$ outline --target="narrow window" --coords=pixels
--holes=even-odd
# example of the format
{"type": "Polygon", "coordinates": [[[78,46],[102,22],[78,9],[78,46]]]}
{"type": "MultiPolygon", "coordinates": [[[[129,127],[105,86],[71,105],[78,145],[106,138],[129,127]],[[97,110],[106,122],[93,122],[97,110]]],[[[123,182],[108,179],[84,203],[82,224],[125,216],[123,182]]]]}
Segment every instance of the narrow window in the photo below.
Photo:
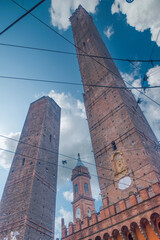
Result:
{"type": "Polygon", "coordinates": [[[75,194],[79,193],[78,192],[78,184],[76,184],[75,187],[75,194]]]}
{"type": "Polygon", "coordinates": [[[88,184],[86,183],[84,183],[84,188],[86,193],[90,193],[89,192],[88,184]]]}
{"type": "Polygon", "coordinates": [[[113,150],[115,151],[117,148],[115,141],[112,141],[112,144],[111,142],[113,150]]]}
{"type": "Polygon", "coordinates": [[[52,140],[52,135],[50,135],[50,143],[52,140]]]}
{"type": "Polygon", "coordinates": [[[22,161],[22,166],[24,166],[25,162],[25,158],[23,158],[22,161]]]}

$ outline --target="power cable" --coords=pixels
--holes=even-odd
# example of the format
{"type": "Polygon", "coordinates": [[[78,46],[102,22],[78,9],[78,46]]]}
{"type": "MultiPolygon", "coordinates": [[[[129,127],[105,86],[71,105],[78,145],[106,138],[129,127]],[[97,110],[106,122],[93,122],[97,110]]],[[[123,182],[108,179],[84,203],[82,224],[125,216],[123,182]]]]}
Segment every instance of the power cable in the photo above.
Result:
{"type": "MultiPolygon", "coordinates": [[[[23,154],[19,153],[6,149],[0,148],[0,151],[3,151],[17,155],[18,155],[29,158],[36,160],[40,162],[43,162],[55,165],[66,169],[73,170],[72,168],[60,165],[52,162],[46,161],[42,159],[36,158],[23,154]]],[[[97,178],[101,178],[106,180],[108,181],[117,182],[110,179],[103,177],[93,174],[89,174],[92,176],[97,178]]],[[[122,183],[124,185],[129,186],[128,184],[122,183]]]]}
{"type": "MultiPolygon", "coordinates": [[[[99,62],[92,57],[91,56],[92,59],[104,67],[109,71],[113,73],[112,74],[116,75],[118,78],[123,79],[121,77],[109,69],[99,62]]],[[[84,51],[71,42],[71,41],[67,39],[57,32],[58,34],[59,35],[69,42],[77,48],[83,52],[84,52],[84,51]]],[[[56,32],[54,29],[49,26],[47,27],[49,27],[56,32]]],[[[137,90],[137,88],[136,89],[135,87],[133,88],[137,90]]],[[[16,1],[10,0],[14,2],[16,1]]],[[[144,95],[148,97],[148,96],[144,94],[144,95]]],[[[33,15],[35,17],[32,13],[31,15],[33,15]]],[[[129,84],[126,80],[125,82],[127,82],[129,84]]]]}
{"type": "MultiPolygon", "coordinates": [[[[156,40],[151,51],[150,57],[149,58],[149,62],[147,64],[144,74],[142,81],[142,85],[144,92],[146,88],[146,85],[144,88],[144,84],[147,79],[147,74],[146,76],[149,65],[149,63],[153,61],[151,59],[156,45],[160,32],[160,30],[159,30],[157,35],[156,40]]],[[[140,99],[140,95],[142,94],[142,90],[139,95],[138,100],[140,99]]]]}
{"type": "Polygon", "coordinates": [[[13,26],[27,15],[30,13],[41,4],[46,0],[42,0],[34,6],[29,10],[27,11],[26,9],[26,13],[22,15],[22,16],[17,19],[7,27],[3,30],[0,32],[0,36],[1,35],[4,33],[13,26]]]}
{"type": "MultiPolygon", "coordinates": [[[[23,154],[19,153],[6,149],[0,148],[0,151],[4,151],[9,153],[21,156],[29,158],[36,160],[40,162],[43,162],[55,165],[60,167],[63,168],[73,171],[73,168],[68,167],[64,166],[51,162],[41,159],[37,158],[39,159],[23,154]]],[[[113,183],[109,185],[106,187],[112,186],[110,185],[117,183],[115,182],[119,182],[119,180],[114,180],[108,179],[108,178],[93,174],[91,174],[89,175],[95,177],[99,179],[99,178],[104,179],[108,181],[110,181],[113,183]]],[[[140,177],[136,178],[135,176],[130,176],[130,174],[127,175],[127,174],[124,176],[129,176],[135,180],[140,180],[146,182],[150,183],[148,184],[153,184],[153,183],[146,180],[140,179],[143,177],[144,179],[144,175],[140,177]]],[[[121,183],[121,185],[124,185],[129,187],[130,185],[126,183],[121,183]]],[[[153,172],[153,170],[147,173],[146,174],[146,175],[152,172],[153,172]]],[[[132,175],[134,172],[135,171],[132,171],[132,175]]],[[[16,169],[18,169],[17,167],[16,169]]]]}
{"type": "MultiPolygon", "coordinates": [[[[48,83],[61,84],[72,85],[81,86],[98,87],[106,88],[117,89],[124,89],[129,90],[134,89],[139,90],[137,89],[141,89],[144,87],[132,87],[134,86],[130,87],[116,86],[103,85],[91,84],[86,84],[70,82],[57,81],[53,81],[45,79],[31,78],[20,77],[10,76],[0,75],[0,78],[3,79],[3,78],[5,79],[9,79],[25,81],[42,82],[48,83]]],[[[156,85],[158,86],[149,86],[145,88],[150,89],[160,88],[160,85],[156,85]]]]}
{"type": "MultiPolygon", "coordinates": [[[[70,44],[81,51],[82,52],[86,54],[88,56],[90,56],[86,53],[88,52],[86,52],[77,46],[71,41],[58,32],[47,24],[48,23],[43,22],[41,19],[34,15],[35,14],[30,13],[31,17],[32,16],[48,28],[62,38],[70,44]]],[[[128,84],[134,88],[132,89],[138,90],[136,91],[141,92],[137,89],[135,88],[137,87],[133,87],[132,84],[131,84],[125,80],[123,79],[122,78],[122,77],[115,73],[111,70],[105,66],[95,59],[96,58],[91,57],[91,59],[92,59],[96,62],[102,66],[114,75],[118,77],[120,79],[121,79],[128,84]]],[[[160,104],[144,93],[142,93],[145,97],[149,99],[153,102],[159,106],[160,106],[160,104]]],[[[26,9],[19,4],[14,0],[10,0],[13,2],[18,6],[24,10],[27,11],[27,9],[26,9]]]]}
{"type": "MultiPolygon", "coordinates": [[[[18,140],[8,137],[4,136],[5,135],[0,135],[0,137],[2,137],[16,142],[28,145],[36,148],[39,149],[53,153],[61,156],[66,157],[70,159],[78,161],[76,160],[78,159],[65,155],[58,152],[55,152],[51,150],[40,147],[34,146],[36,145],[31,144],[18,140]]],[[[112,169],[104,167],[91,163],[85,161],[81,161],[86,164],[87,164],[100,168],[105,169],[109,171],[111,171],[115,173],[118,173],[112,169]]],[[[127,175],[125,174],[121,174],[125,176],[127,175]]],[[[147,182],[150,183],[151,185],[151,182],[147,182]]],[[[138,171],[140,169],[139,167],[138,171]]],[[[144,180],[145,182],[147,181],[145,180],[144,180]]],[[[134,172],[137,170],[133,171],[134,172]]],[[[136,179],[135,176],[134,178],[136,179]]],[[[142,178],[141,180],[143,181],[142,178]]]]}
{"type": "MultiPolygon", "coordinates": [[[[91,55],[89,53],[89,55],[77,53],[65,51],[51,49],[41,48],[34,47],[21,45],[11,44],[4,43],[0,43],[1,46],[12,47],[24,49],[34,50],[39,51],[48,52],[64,54],[77,56],[92,57],[106,59],[114,60],[119,61],[129,62],[131,64],[135,67],[137,67],[131,62],[160,62],[160,59],[149,60],[145,59],[131,59],[115,58],[113,57],[111,58],[103,56],[91,55]]],[[[138,70],[140,69],[138,68],[137,68],[138,70]]]]}

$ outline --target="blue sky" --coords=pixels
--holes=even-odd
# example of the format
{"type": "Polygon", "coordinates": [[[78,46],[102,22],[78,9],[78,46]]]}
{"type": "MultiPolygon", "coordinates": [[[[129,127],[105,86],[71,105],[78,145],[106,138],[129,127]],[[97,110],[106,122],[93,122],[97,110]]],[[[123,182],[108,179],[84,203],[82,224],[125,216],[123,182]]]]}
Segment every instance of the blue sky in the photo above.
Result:
{"type": "MultiPolygon", "coordinates": [[[[130,5],[124,0],[92,0],[88,1],[84,0],[52,0],[52,4],[49,0],[47,0],[32,13],[54,29],[73,42],[73,38],[71,29],[68,19],[76,7],[81,3],[92,15],[95,23],[112,57],[134,59],[148,59],[155,43],[160,26],[160,18],[159,14],[160,4],[160,0],[135,0],[130,5]]],[[[17,138],[22,128],[30,103],[36,99],[44,95],[48,95],[54,98],[62,109],[60,152],[69,156],[76,158],[79,151],[83,161],[94,162],[83,102],[83,88],[79,86],[34,82],[0,78],[0,134],[17,138]]],[[[76,56],[17,48],[0,45],[0,76],[21,77],[43,79],[57,81],[81,83],[79,68],[76,56]]],[[[29,15],[6,32],[0,36],[0,43],[21,45],[42,48],[64,51],[75,52],[74,47],[52,31],[29,15]]],[[[72,187],[70,180],[71,172],[60,168],[58,178],[57,210],[56,217],[57,236],[59,235],[60,217],[66,215],[65,222],[70,221],[72,216],[72,207],[71,203],[72,187]]],[[[0,31],[1,31],[25,12],[21,9],[10,0],[0,0],[0,31]]],[[[135,86],[140,86],[141,80],[146,69],[146,64],[141,63],[136,65],[137,69],[127,62],[120,62],[116,61],[117,66],[125,79],[135,86]]],[[[141,96],[142,100],[141,108],[146,116],[159,140],[160,140],[160,130],[159,126],[160,118],[159,106],[141,96]]],[[[1,196],[13,155],[0,151],[0,196],[1,196]]],[[[149,85],[160,85],[160,68],[157,62],[154,67],[149,65],[147,70],[148,78],[149,85]]],[[[101,204],[96,177],[92,177],[92,185],[95,199],[97,212],[101,204]]],[[[15,149],[15,144],[0,137],[0,147],[13,150],[15,149]]],[[[33,0],[17,0],[17,2],[27,9],[29,9],[39,1],[33,0]]],[[[146,92],[151,98],[160,103],[159,90],[152,89],[146,92]]],[[[155,46],[152,59],[158,59],[160,55],[160,36],[155,46]]],[[[67,160],[68,167],[74,167],[77,161],[67,160]]],[[[90,167],[91,174],[95,174],[96,172],[94,167],[90,167]]],[[[132,92],[138,97],[137,91],[132,92]]],[[[63,158],[59,158],[60,165],[63,158]]]]}

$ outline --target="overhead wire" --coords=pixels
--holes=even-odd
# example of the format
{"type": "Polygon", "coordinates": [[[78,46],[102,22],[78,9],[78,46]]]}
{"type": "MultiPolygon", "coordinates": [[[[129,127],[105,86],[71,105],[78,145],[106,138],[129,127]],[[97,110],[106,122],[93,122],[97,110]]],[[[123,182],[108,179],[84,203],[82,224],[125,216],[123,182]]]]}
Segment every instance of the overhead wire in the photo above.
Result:
{"type": "MultiPolygon", "coordinates": [[[[56,163],[50,162],[49,161],[38,158],[35,158],[31,156],[29,156],[25,154],[18,153],[7,149],[1,148],[0,147],[0,151],[3,151],[13,154],[25,157],[36,160],[40,162],[43,162],[55,165],[56,166],[67,169],[73,171],[73,168],[72,168],[65,166],[60,165],[56,163]]],[[[91,176],[98,178],[104,179],[113,183],[109,185],[109,186],[116,183],[117,182],[118,184],[119,180],[114,180],[101,176],[90,173],[90,177],[91,176]]],[[[129,176],[135,180],[140,180],[146,182],[150,183],[148,184],[153,184],[153,183],[146,180],[142,179],[143,176],[144,179],[144,175],[142,176],[137,178],[134,176],[130,176],[130,174],[127,175],[126,173],[125,176],[129,176]]],[[[121,185],[130,186],[130,184],[125,183],[121,183],[121,185]]],[[[148,174],[147,172],[146,175],[148,174]]],[[[17,167],[16,169],[18,169],[17,167]]]]}
{"type": "Polygon", "coordinates": [[[137,66],[132,63],[133,62],[160,62],[160,59],[149,60],[145,59],[134,59],[120,58],[112,57],[112,58],[110,57],[94,55],[89,54],[87,55],[88,54],[83,54],[71,52],[58,50],[52,49],[41,48],[28,46],[12,44],[4,43],[0,43],[0,46],[13,47],[17,48],[33,50],[45,52],[57,53],[71,55],[77,56],[92,57],[105,59],[109,59],[119,61],[129,62],[131,64],[135,67],[137,66]]]}
{"type": "MultiPolygon", "coordinates": [[[[44,79],[32,78],[20,77],[10,76],[0,75],[0,79],[9,79],[25,81],[40,82],[50,83],[57,84],[76,85],[74,86],[84,86],[104,88],[119,89],[124,89],[129,90],[134,89],[138,90],[136,89],[142,89],[142,87],[132,87],[134,86],[130,87],[116,86],[105,85],[91,84],[85,84],[72,82],[56,81],[44,79]]],[[[156,85],[158,86],[149,86],[145,88],[150,89],[160,88],[160,85],[156,85]]]]}
{"type": "Polygon", "coordinates": [[[144,92],[142,91],[144,90],[145,93],[146,85],[144,88],[145,80],[146,76],[150,61],[151,62],[153,61],[151,60],[156,44],[159,37],[160,32],[160,28],[159,30],[156,38],[156,41],[155,41],[152,49],[151,52],[149,59],[149,63],[148,61],[146,68],[144,72],[144,75],[142,80],[142,84],[143,90],[141,91],[140,92],[138,98],[139,99],[140,99],[140,95],[144,92]]]}
{"type": "Polygon", "coordinates": [[[34,6],[29,10],[25,11],[27,12],[25,13],[13,22],[3,30],[0,32],[0,36],[1,35],[11,28],[12,27],[18,22],[22,19],[29,14],[41,4],[46,0],[42,0],[34,6]]]}
{"type": "MultiPolygon", "coordinates": [[[[0,135],[0,137],[2,137],[16,142],[19,143],[25,144],[39,149],[50,152],[51,153],[53,153],[67,158],[73,160],[77,161],[77,159],[58,152],[53,151],[45,148],[39,147],[35,145],[27,143],[23,141],[22,141],[12,138],[2,135],[0,135]]],[[[92,163],[85,161],[81,161],[86,164],[87,164],[100,168],[108,170],[109,171],[113,171],[111,172],[118,173],[112,169],[97,165],[97,164],[92,163]]],[[[142,180],[141,178],[141,180],[146,182],[146,180],[142,180]]],[[[132,171],[134,172],[137,170],[132,171]]],[[[158,147],[160,147],[159,144],[158,147]]],[[[126,174],[123,175],[126,176],[126,174]]],[[[140,169],[139,167],[138,170],[140,169]]],[[[136,179],[135,176],[134,178],[136,179]]],[[[152,182],[147,182],[150,183],[152,182]]]]}
{"type": "MultiPolygon", "coordinates": [[[[32,157],[27,155],[15,152],[7,149],[1,148],[0,147],[0,151],[3,151],[17,155],[18,155],[32,159],[36,160],[40,162],[43,162],[55,165],[59,167],[60,167],[67,169],[72,170],[74,169],[66,166],[64,166],[60,165],[52,162],[50,162],[46,160],[41,159],[32,157]]],[[[106,180],[108,181],[115,182],[117,181],[114,181],[105,177],[100,176],[93,174],[89,174],[92,176],[97,178],[101,178],[106,180]]],[[[121,184],[125,185],[130,186],[127,184],[123,183],[121,184]]]]}
{"type": "MultiPolygon", "coordinates": [[[[61,34],[46,23],[41,20],[41,19],[34,15],[35,14],[30,13],[31,17],[32,16],[44,25],[49,29],[55,33],[66,41],[73,46],[89,56],[88,53],[83,50],[67,38],[65,37],[61,34]]],[[[105,68],[114,75],[121,79],[128,84],[134,88],[132,89],[134,89],[138,91],[139,92],[141,91],[135,88],[137,87],[133,87],[131,83],[130,83],[127,81],[123,79],[122,78],[122,77],[117,74],[110,69],[105,66],[95,59],[96,58],[91,57],[91,59],[92,59],[99,64],[105,68]]],[[[144,93],[142,93],[145,97],[149,99],[153,102],[159,106],[160,106],[160,104],[156,101],[144,93]]],[[[10,0],[13,2],[18,6],[24,10],[27,11],[27,9],[26,9],[19,4],[14,0],[10,0]]]]}
{"type": "MultiPolygon", "coordinates": [[[[51,29],[53,29],[51,30],[55,32],[60,36],[64,38],[62,39],[64,39],[68,42],[75,46],[75,47],[79,49],[83,52],[85,52],[83,50],[78,47],[73,43],[69,40],[56,31],[47,24],[42,21],[41,20],[31,13],[30,14],[39,20],[41,21],[39,22],[41,22],[46,25],[51,29]]],[[[107,69],[109,71],[113,73],[111,74],[113,74],[120,78],[121,80],[122,78],[121,77],[112,71],[102,64],[96,60],[93,58],[95,57],[92,57],[87,54],[87,56],[91,57],[92,59],[107,69]]],[[[126,81],[124,82],[126,82],[130,85],[135,89],[137,90],[137,88],[133,87],[131,84],[126,81]]],[[[24,9],[24,10],[28,11],[25,9],[23,7],[16,3],[18,5],[24,9]]],[[[146,94],[142,94],[144,95],[149,98],[146,94]]],[[[10,1],[14,2],[16,1],[12,0],[10,1]]],[[[154,101],[153,100],[153,99],[150,98],[150,100],[154,101]]],[[[155,100],[154,102],[156,103],[155,100]]]]}

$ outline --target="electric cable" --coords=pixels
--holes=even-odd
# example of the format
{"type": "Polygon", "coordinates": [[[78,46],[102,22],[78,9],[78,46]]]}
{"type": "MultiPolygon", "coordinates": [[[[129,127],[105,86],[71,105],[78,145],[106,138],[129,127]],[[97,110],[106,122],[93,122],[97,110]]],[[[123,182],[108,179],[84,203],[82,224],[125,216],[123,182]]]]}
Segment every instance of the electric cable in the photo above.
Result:
{"type": "Polygon", "coordinates": [[[34,6],[20,17],[17,19],[3,30],[0,32],[0,36],[1,35],[4,33],[13,26],[27,15],[30,13],[41,4],[46,0],[42,0],[34,6]]]}
{"type": "MultiPolygon", "coordinates": [[[[28,46],[12,44],[2,43],[0,43],[0,46],[12,47],[24,49],[34,50],[38,51],[47,52],[57,53],[71,55],[77,56],[92,57],[106,59],[114,60],[119,61],[129,62],[131,64],[135,67],[137,67],[131,62],[160,62],[160,59],[149,60],[145,59],[144,60],[142,59],[132,59],[118,58],[114,57],[110,58],[105,56],[92,55],[88,54],[90,55],[76,53],[72,52],[57,50],[52,49],[40,48],[28,46]]],[[[139,68],[138,69],[139,71],[139,68]]]]}
{"type": "MultiPolygon", "coordinates": [[[[20,77],[10,76],[0,75],[0,79],[10,79],[24,81],[41,82],[47,83],[60,84],[72,85],[79,86],[97,87],[116,89],[120,89],[129,90],[134,89],[139,90],[137,89],[141,89],[144,87],[134,87],[131,85],[133,87],[113,86],[106,85],[90,84],[85,84],[72,82],[56,81],[49,80],[45,79],[32,78],[20,77]]],[[[149,86],[145,88],[150,89],[160,88],[160,85],[156,85],[158,86],[149,86]]],[[[156,104],[159,104],[160,105],[159,103],[156,104]]]]}
{"type": "MultiPolygon", "coordinates": [[[[142,86],[145,92],[146,86],[144,88],[145,79],[149,65],[150,62],[148,62],[146,67],[142,81],[142,86]]],[[[151,59],[156,45],[160,32],[160,30],[159,30],[157,35],[156,40],[151,51],[151,53],[149,59],[152,63],[152,60],[151,59]]],[[[143,90],[141,91],[140,92],[140,93],[138,97],[138,99],[140,99],[140,95],[141,95],[143,90]]]]}
{"type": "MultiPolygon", "coordinates": [[[[24,154],[19,153],[6,149],[0,148],[0,151],[5,151],[5,152],[21,156],[33,159],[39,161],[39,162],[43,162],[55,165],[59,167],[67,169],[73,171],[73,168],[68,167],[64,166],[51,162],[41,159],[32,157],[24,154]]],[[[113,183],[107,186],[108,187],[116,183],[117,182],[119,182],[119,178],[118,180],[112,180],[105,177],[89,173],[91,174],[89,175],[95,177],[99,179],[99,178],[104,179],[111,182],[113,183]]],[[[144,175],[138,178],[137,178],[134,176],[130,176],[130,174],[125,174],[125,176],[129,176],[135,180],[140,180],[146,182],[147,182],[152,185],[153,183],[146,180],[145,180],[141,178],[145,176],[144,175]]],[[[131,185],[126,183],[121,183],[121,185],[124,185],[129,187],[131,185]]],[[[152,172],[153,172],[153,170],[148,173],[145,173],[146,175],[152,172]]],[[[134,173],[132,172],[131,172],[132,174],[134,173]]],[[[17,167],[16,169],[18,169],[17,167]]]]}
{"type": "MultiPolygon", "coordinates": [[[[15,152],[7,149],[1,148],[0,147],[0,151],[4,151],[12,154],[18,155],[29,158],[36,160],[40,162],[43,162],[55,165],[59,167],[65,168],[66,169],[73,170],[72,168],[64,166],[51,162],[41,159],[32,157],[27,155],[15,152]]],[[[99,176],[94,174],[89,174],[92,176],[97,178],[101,178],[106,180],[108,181],[112,181],[113,183],[113,180],[109,179],[108,178],[99,176]]],[[[123,185],[125,185],[130,186],[127,184],[123,183],[123,185]]],[[[116,182],[115,180],[114,182],[116,182]]]]}
{"type": "MultiPolygon", "coordinates": [[[[36,146],[22,141],[18,140],[8,137],[4,136],[5,135],[0,135],[0,137],[2,137],[16,142],[28,145],[36,148],[39,149],[53,153],[67,158],[77,161],[77,159],[66,155],[62,154],[58,152],[55,152],[51,150],[36,146]]],[[[87,164],[100,168],[105,169],[109,171],[111,171],[115,173],[118,173],[112,169],[104,167],[91,163],[85,161],[81,161],[86,164],[87,164]]],[[[127,175],[125,174],[121,174],[125,176],[127,175]]],[[[147,182],[149,183],[151,184],[151,182],[147,182]]],[[[148,181],[144,180],[146,182],[148,181]]],[[[138,170],[140,169],[139,167],[138,170]]],[[[137,170],[133,171],[134,172],[137,170]]]]}
{"type": "MultiPolygon", "coordinates": [[[[66,41],[73,46],[89,56],[86,52],[77,46],[75,45],[77,44],[75,44],[67,38],[65,37],[57,31],[51,27],[46,23],[41,20],[41,19],[34,15],[35,14],[30,13],[31,17],[32,16],[44,25],[49,29],[55,33],[66,41]]],[[[91,57],[91,59],[92,59],[96,62],[102,66],[114,75],[116,76],[128,84],[133,87],[133,89],[137,90],[139,92],[141,91],[132,86],[132,84],[131,84],[122,78],[122,77],[115,73],[111,70],[105,66],[95,59],[96,58],[91,57]]],[[[160,105],[160,104],[144,93],[141,93],[147,98],[151,100],[149,101],[151,101],[158,105],[159,107],[160,105]]],[[[24,10],[27,11],[27,9],[26,9],[19,4],[14,0],[10,0],[13,2],[18,6],[24,10]]]]}

